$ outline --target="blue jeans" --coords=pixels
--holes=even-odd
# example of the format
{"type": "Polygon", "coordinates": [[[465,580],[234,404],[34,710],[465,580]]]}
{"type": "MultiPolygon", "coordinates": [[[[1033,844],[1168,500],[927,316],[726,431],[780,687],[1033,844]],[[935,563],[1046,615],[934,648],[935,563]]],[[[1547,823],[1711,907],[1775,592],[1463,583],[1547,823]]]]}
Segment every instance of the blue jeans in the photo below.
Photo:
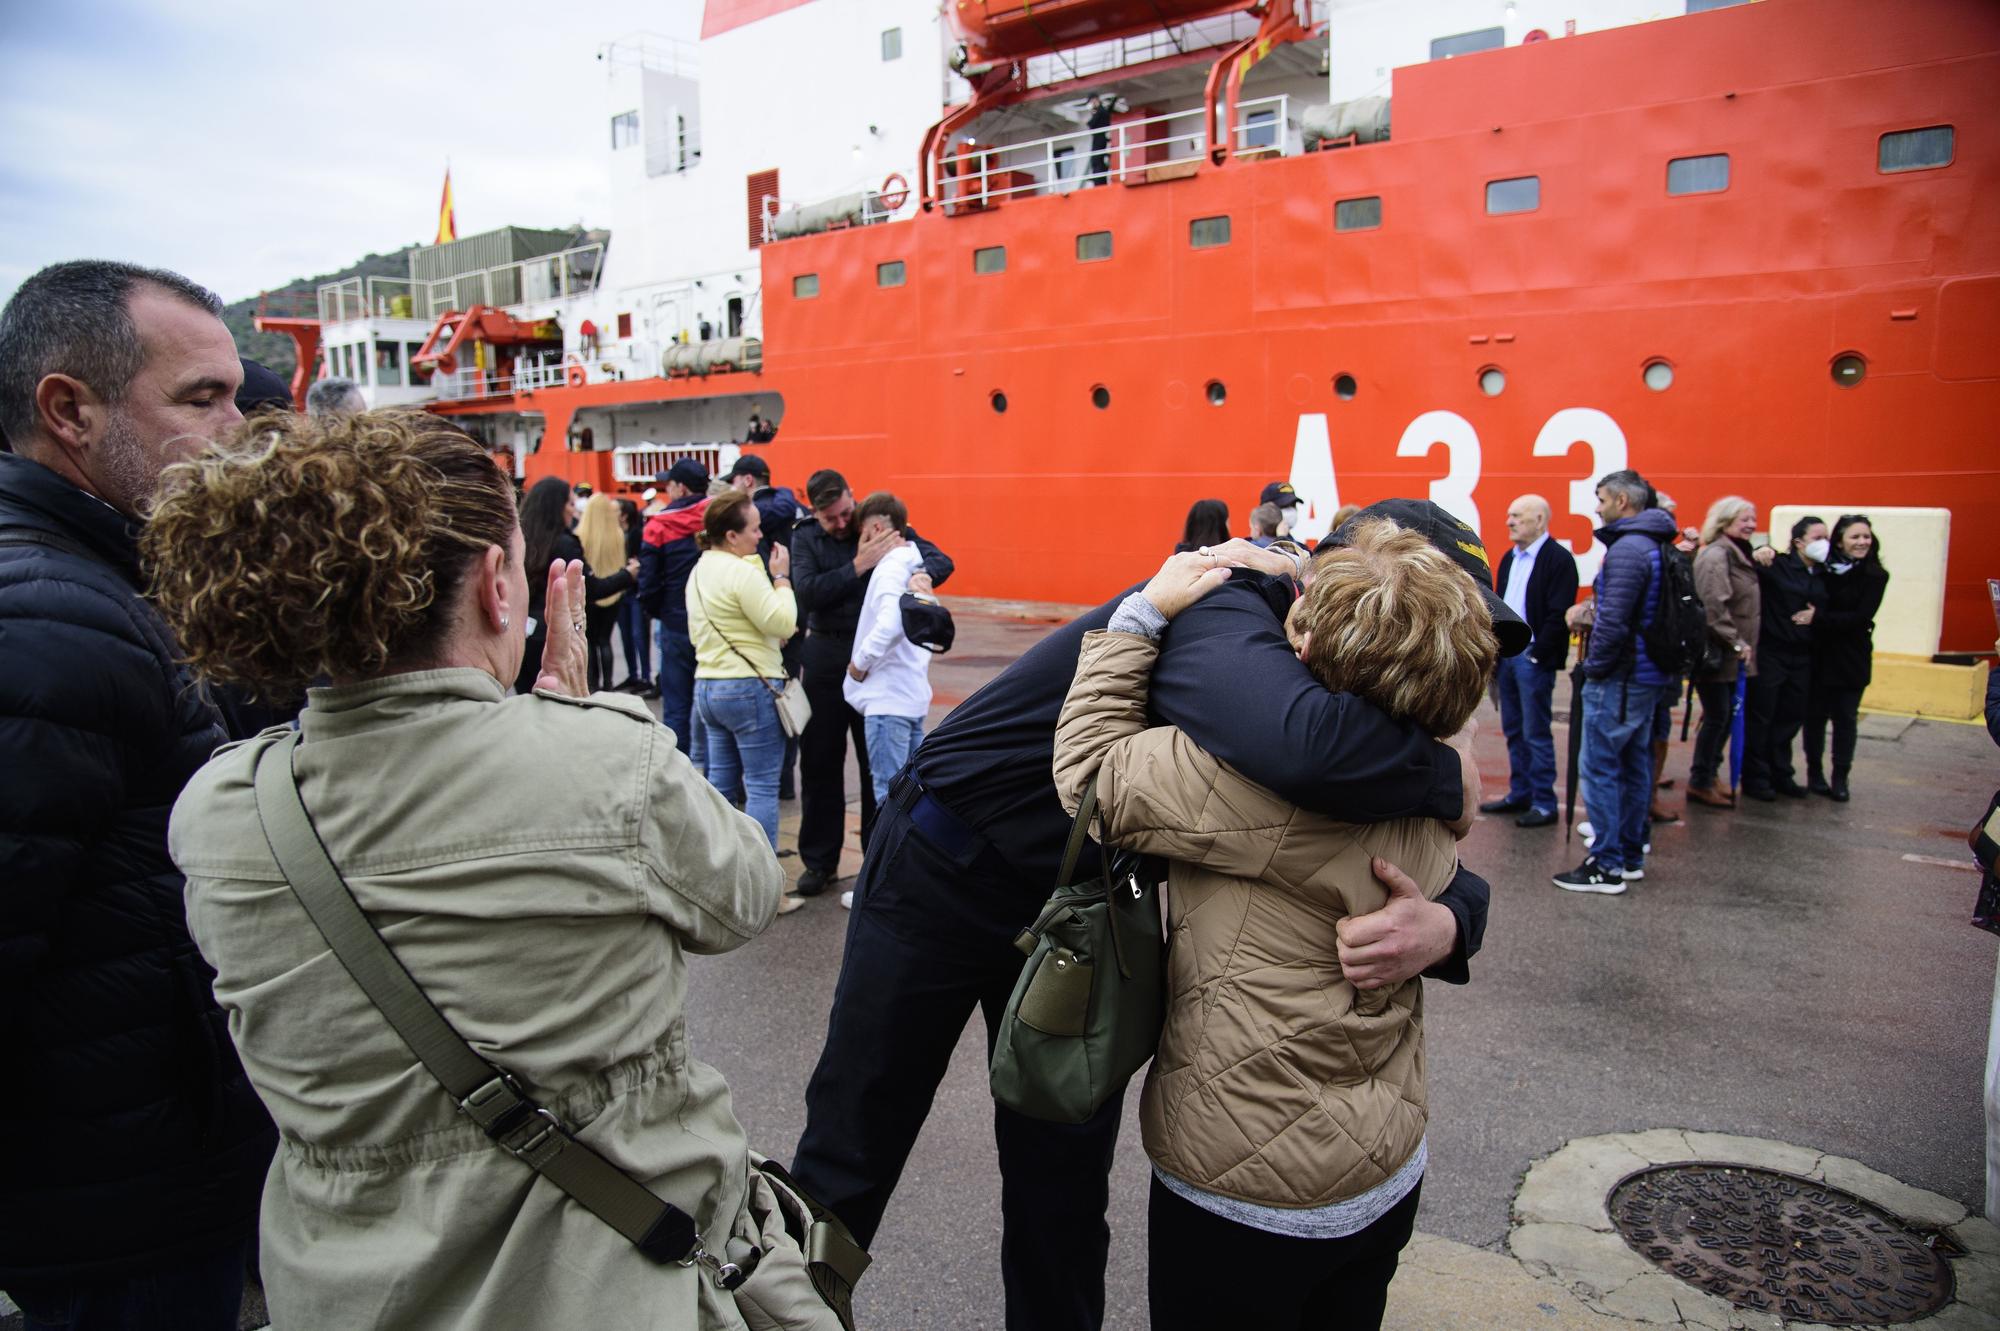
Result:
{"type": "Polygon", "coordinates": [[[759,822],[775,852],[777,845],[778,813],[778,784],[784,749],[784,738],[771,688],[783,689],[783,678],[767,682],[756,678],[695,680],[694,710],[705,730],[707,773],[712,785],[726,794],[741,786],[745,797],[745,811],[759,822]]]}
{"type": "Polygon", "coordinates": [[[864,718],[864,733],[870,771],[878,809],[887,801],[890,783],[913,756],[923,736],[923,718],[885,715],[869,715],[864,718]]]}
{"type": "Polygon", "coordinates": [[[687,633],[670,627],[663,621],[657,625],[659,660],[656,681],[661,692],[662,722],[675,734],[678,747],[683,754],[690,753],[690,719],[694,689],[696,657],[694,647],[687,633]]]}
{"type": "Polygon", "coordinates": [[[1652,782],[1651,742],[1655,709],[1664,689],[1631,681],[1629,673],[1586,682],[1583,689],[1583,727],[1581,767],[1591,821],[1596,832],[1592,851],[1605,869],[1618,870],[1642,868],[1648,832],[1652,782]]]}
{"type": "Polygon", "coordinates": [[[620,601],[618,625],[629,677],[643,684],[652,682],[652,641],[647,631],[647,618],[636,593],[629,593],[620,601]]]}
{"type": "Polygon", "coordinates": [[[1557,807],[1555,788],[1557,772],[1555,748],[1552,733],[1552,700],[1557,672],[1537,666],[1524,654],[1500,659],[1497,677],[1500,710],[1510,763],[1509,801],[1528,803],[1536,812],[1553,812],[1557,807]]]}
{"type": "Polygon", "coordinates": [[[22,1309],[27,1331],[141,1331],[145,1328],[172,1327],[195,1331],[236,1331],[252,1242],[246,1239],[213,1253],[181,1258],[145,1274],[107,1279],[76,1279],[12,1285],[6,1292],[22,1309]]]}

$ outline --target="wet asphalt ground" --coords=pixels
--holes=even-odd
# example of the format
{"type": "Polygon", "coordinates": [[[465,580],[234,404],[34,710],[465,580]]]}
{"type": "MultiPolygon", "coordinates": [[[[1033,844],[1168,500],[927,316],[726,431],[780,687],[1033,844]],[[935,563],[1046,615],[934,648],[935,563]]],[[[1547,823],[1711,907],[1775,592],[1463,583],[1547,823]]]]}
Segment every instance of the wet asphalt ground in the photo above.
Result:
{"type": "MultiPolygon", "coordinates": [[[[1493,885],[1490,925],[1469,986],[1427,986],[1431,1161],[1418,1228],[1495,1250],[1508,1233],[1510,1201],[1528,1165],[1578,1136],[1667,1125],[1773,1138],[1843,1155],[1983,1211],[1983,1057],[1999,940],[1968,925],[1976,884],[1962,836],[2000,780],[2000,753],[1980,726],[1865,716],[1850,805],[1814,799],[1693,812],[1657,828],[1645,879],[1621,897],[1572,896],[1549,882],[1583,855],[1558,827],[1521,831],[1505,818],[1481,819],[1461,848],[1464,861],[1493,885]]],[[[1000,1328],[999,1195],[981,1025],[969,1025],[874,1247],[875,1262],[857,1298],[858,1323],[869,1328],[1000,1328]]],[[[694,1052],[726,1074],[752,1144],[786,1161],[804,1124],[803,1093],[821,1044],[848,917],[829,892],[730,956],[692,959],[690,1013],[694,1052]]],[[[1133,1090],[1113,1181],[1106,1327],[1132,1331],[1145,1326],[1145,1159],[1139,1144],[1133,1090]]],[[[1054,625],[959,603],[957,647],[935,663],[936,720],[1054,625]]],[[[1477,753],[1488,796],[1503,793],[1508,769],[1496,712],[1483,708],[1477,753]]],[[[1689,755],[1677,729],[1668,769],[1678,807],[1689,755]]],[[[798,805],[786,803],[784,846],[790,846],[798,805]]]]}
{"type": "MultiPolygon", "coordinates": [[[[1849,805],[1818,798],[1693,812],[1657,828],[1645,879],[1620,897],[1572,896],[1549,881],[1583,856],[1561,827],[1517,830],[1509,818],[1482,818],[1461,848],[1464,861],[1493,885],[1490,925],[1469,986],[1427,986],[1431,1161],[1418,1228],[1466,1243],[1498,1249],[1508,1230],[1510,1201],[1528,1165],[1577,1136],[1669,1125],[1773,1138],[1847,1156],[1983,1212],[1982,1074],[1998,940],[1968,925],[1977,883],[1963,837],[2000,780],[2000,753],[1981,726],[1865,716],[1849,805]]],[[[969,1026],[879,1236],[857,1308],[868,1327],[1001,1327],[999,1190],[980,1023],[969,1026]]],[[[752,1143],[783,1160],[803,1127],[803,1090],[818,1055],[847,919],[831,894],[776,922],[766,937],[728,957],[695,960],[691,1001],[694,1048],[728,1076],[752,1143]]],[[[1144,1327],[1146,1162],[1138,1141],[1133,1090],[1114,1178],[1107,1328],[1144,1327]]],[[[957,647],[934,664],[938,718],[1053,626],[959,607],[957,647]]],[[[1476,750],[1488,797],[1504,794],[1508,766],[1496,710],[1487,705],[1476,750]]],[[[1691,746],[1679,740],[1677,712],[1668,798],[1678,808],[1691,746]]]]}

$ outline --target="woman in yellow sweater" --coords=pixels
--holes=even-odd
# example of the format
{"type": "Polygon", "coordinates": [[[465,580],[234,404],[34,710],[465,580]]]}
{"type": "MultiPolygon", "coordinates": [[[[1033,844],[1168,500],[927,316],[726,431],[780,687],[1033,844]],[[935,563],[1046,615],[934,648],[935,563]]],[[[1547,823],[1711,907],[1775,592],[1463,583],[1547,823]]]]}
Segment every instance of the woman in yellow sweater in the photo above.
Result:
{"type": "Polygon", "coordinates": [[[740,490],[709,500],[697,542],[702,552],[691,575],[686,596],[690,636],[696,652],[694,707],[707,732],[707,776],[725,795],[742,785],[746,811],[761,824],[775,852],[777,837],[777,793],[785,742],[774,701],[786,682],[779,648],[797,629],[797,608],[789,577],[789,551],[782,545],[772,546],[768,576],[756,550],[762,533],[759,511],[740,490]]]}

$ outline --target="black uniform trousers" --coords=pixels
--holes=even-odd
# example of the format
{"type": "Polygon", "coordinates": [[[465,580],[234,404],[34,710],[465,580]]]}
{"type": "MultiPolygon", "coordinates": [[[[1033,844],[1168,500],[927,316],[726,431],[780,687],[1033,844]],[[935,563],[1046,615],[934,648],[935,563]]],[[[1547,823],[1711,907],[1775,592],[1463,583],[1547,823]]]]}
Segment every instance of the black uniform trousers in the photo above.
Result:
{"type": "MultiPolygon", "coordinates": [[[[988,1047],[1024,961],[1010,940],[1035,917],[1048,884],[1026,882],[991,846],[931,799],[907,773],[899,777],[876,823],[855,893],[825,1046],[807,1089],[808,1120],[791,1170],[806,1191],[838,1214],[864,1246],[871,1243],[968,1019],[979,1009],[987,1021],[988,1047]]],[[[994,1126],[1002,1184],[1002,1263],[1007,1326],[1014,1331],[1096,1331],[1103,1323],[1108,1245],[1108,1180],[1121,1119],[1122,1094],[1081,1126],[1041,1122],[995,1104],[994,1126]]]]}
{"type": "Polygon", "coordinates": [[[1746,721],[1742,786],[1748,790],[1773,789],[1796,785],[1791,749],[1806,719],[1812,664],[1808,653],[1760,649],[1756,660],[1758,674],[1749,681],[1746,702],[1746,721]]]}
{"type": "Polygon", "coordinates": [[[1830,721],[1832,730],[1832,768],[1836,776],[1844,778],[1851,768],[1856,748],[1858,732],[1858,711],[1865,689],[1861,687],[1845,688],[1824,685],[1815,680],[1809,691],[1804,740],[1807,769],[1812,777],[1822,776],[1827,726],[1830,721]]]}
{"type": "Polygon", "coordinates": [[[809,632],[805,638],[802,679],[813,713],[799,741],[799,791],[801,802],[798,850],[804,868],[836,876],[845,836],[845,765],[850,735],[854,742],[862,800],[862,839],[864,847],[877,812],[867,754],[864,717],[844,700],[843,683],[852,649],[851,638],[809,632]]]}

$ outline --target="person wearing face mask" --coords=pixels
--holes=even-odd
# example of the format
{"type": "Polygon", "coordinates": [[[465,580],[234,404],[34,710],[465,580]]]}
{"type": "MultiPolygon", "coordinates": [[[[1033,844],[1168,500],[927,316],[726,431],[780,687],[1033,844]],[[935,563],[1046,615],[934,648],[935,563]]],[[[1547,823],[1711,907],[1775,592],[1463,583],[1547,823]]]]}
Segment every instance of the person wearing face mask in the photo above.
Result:
{"type": "Polygon", "coordinates": [[[1711,505],[1701,530],[1701,547],[1693,562],[1695,585],[1708,622],[1709,649],[1694,671],[1694,685],[1702,707],[1702,721],[1696,737],[1687,793],[1691,803],[1726,809],[1735,805],[1734,787],[1716,785],[1723,749],[1733,733],[1735,687],[1739,672],[1754,678],[1761,613],[1760,584],[1749,541],[1756,531],[1757,507],[1741,496],[1725,496],[1711,505]]]}
{"type": "Polygon", "coordinates": [[[1808,701],[1804,743],[1810,791],[1844,803],[1850,799],[1848,777],[1855,751],[1859,703],[1872,677],[1872,624],[1883,600],[1889,576],[1880,559],[1880,546],[1866,514],[1845,514],[1835,520],[1824,570],[1828,603],[1812,624],[1813,672],[1808,701]],[[1825,731],[1830,720],[1833,732],[1833,758],[1831,783],[1823,774],[1825,731]]]}
{"type": "Polygon", "coordinates": [[[1812,624],[1826,604],[1827,595],[1822,572],[1830,547],[1824,519],[1806,515],[1792,526],[1787,554],[1777,554],[1770,546],[1756,552],[1762,605],[1757,670],[1748,692],[1743,779],[1743,792],[1752,798],[1769,803],[1779,794],[1803,799],[1808,791],[1795,780],[1791,757],[1792,744],[1805,721],[1812,669],[1812,624]]]}

